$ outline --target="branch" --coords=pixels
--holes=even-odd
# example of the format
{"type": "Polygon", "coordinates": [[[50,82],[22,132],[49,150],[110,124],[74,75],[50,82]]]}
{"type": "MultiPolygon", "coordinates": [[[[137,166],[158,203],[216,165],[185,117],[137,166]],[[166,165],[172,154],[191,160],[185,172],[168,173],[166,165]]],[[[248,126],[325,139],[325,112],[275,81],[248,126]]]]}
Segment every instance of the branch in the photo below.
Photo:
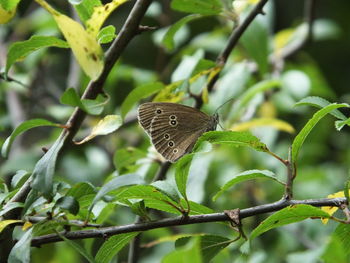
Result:
{"type": "MultiPolygon", "coordinates": [[[[66,220],[62,218],[53,218],[49,220],[60,223],[65,226],[71,226],[84,227],[82,228],[89,227],[94,227],[98,228],[102,226],[103,225],[91,223],[86,223],[85,221],[79,220],[66,220]]],[[[27,218],[26,216],[26,221],[28,221],[32,223],[37,223],[45,221],[46,221],[49,219],[47,217],[39,216],[28,216],[27,218]]]]}
{"type": "Polygon", "coordinates": [[[284,197],[286,200],[291,200],[293,197],[293,182],[296,176],[296,169],[295,164],[293,159],[292,161],[292,147],[289,148],[287,167],[287,181],[286,181],[284,197]]]}
{"type": "Polygon", "coordinates": [[[239,26],[235,28],[229,38],[229,40],[225,48],[219,55],[217,59],[217,63],[220,65],[224,65],[226,63],[229,56],[234,48],[237,44],[240,38],[257,15],[262,13],[262,9],[264,6],[268,1],[269,0],[260,0],[260,2],[253,8],[249,14],[245,19],[239,26]]]}
{"type": "MultiPolygon", "coordinates": [[[[237,44],[240,38],[254,19],[258,14],[262,13],[262,9],[264,6],[268,1],[269,0],[259,0],[261,1],[257,4],[255,6],[248,15],[242,23],[235,28],[234,29],[230,36],[225,48],[224,49],[218,56],[216,60],[217,65],[223,67],[226,63],[229,56],[237,44]]],[[[211,92],[213,89],[215,84],[219,77],[219,72],[215,77],[214,76],[208,84],[208,92],[211,92]]],[[[199,96],[197,100],[196,101],[196,108],[200,108],[201,107],[203,103],[202,96],[199,96]]]]}
{"type": "MultiPolygon", "coordinates": [[[[213,222],[228,221],[232,220],[224,213],[214,213],[212,214],[208,214],[194,215],[186,217],[180,216],[173,218],[169,218],[157,221],[132,224],[120,226],[115,226],[95,229],[67,232],[61,232],[60,235],[72,240],[90,238],[104,238],[123,233],[143,231],[160,228],[174,226],[186,225],[213,222]]],[[[318,207],[327,206],[336,206],[338,207],[347,202],[346,198],[335,198],[331,199],[325,198],[323,199],[293,200],[287,200],[283,199],[276,202],[240,210],[240,219],[271,212],[277,211],[291,205],[307,204],[318,207]]],[[[41,236],[34,237],[31,242],[31,246],[39,246],[50,243],[57,242],[63,240],[56,234],[49,234],[41,236]]]]}

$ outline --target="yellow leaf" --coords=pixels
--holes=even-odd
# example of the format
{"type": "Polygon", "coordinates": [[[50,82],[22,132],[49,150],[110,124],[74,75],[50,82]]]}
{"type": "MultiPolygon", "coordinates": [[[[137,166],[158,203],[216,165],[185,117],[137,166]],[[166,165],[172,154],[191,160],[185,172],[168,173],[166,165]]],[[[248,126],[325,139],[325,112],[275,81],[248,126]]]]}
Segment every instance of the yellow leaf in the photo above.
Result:
{"type": "Polygon", "coordinates": [[[278,55],[280,55],[280,53],[285,46],[290,42],[295,31],[295,29],[286,29],[277,33],[274,38],[274,45],[275,53],[278,55]]]}
{"type": "Polygon", "coordinates": [[[14,15],[15,15],[16,11],[16,6],[14,9],[7,11],[0,6],[0,24],[4,24],[11,20],[14,15]]]}
{"type": "Polygon", "coordinates": [[[276,108],[274,104],[269,101],[264,101],[266,102],[262,103],[259,109],[259,116],[261,116],[263,118],[275,118],[277,114],[276,113],[276,108]]]}
{"type": "Polygon", "coordinates": [[[5,221],[0,221],[0,234],[6,227],[6,226],[10,225],[10,224],[22,222],[21,220],[3,220],[5,221]]]}
{"type": "Polygon", "coordinates": [[[236,124],[229,130],[236,131],[243,131],[260,126],[271,126],[277,129],[278,130],[284,131],[290,133],[294,133],[295,131],[293,127],[288,123],[284,121],[278,119],[270,118],[260,118],[258,119],[253,119],[249,121],[241,123],[236,124]]]}
{"type": "Polygon", "coordinates": [[[28,228],[32,227],[32,223],[27,221],[26,221],[22,228],[23,231],[27,230],[28,228]]]}
{"type": "Polygon", "coordinates": [[[86,23],[87,27],[87,31],[92,37],[96,38],[99,31],[107,17],[118,7],[122,4],[129,0],[113,0],[113,1],[102,6],[98,6],[94,7],[94,9],[93,13],[91,17],[86,23]]]}
{"type": "Polygon", "coordinates": [[[207,86],[205,86],[202,91],[202,100],[204,104],[208,103],[209,99],[208,89],[207,86]]]}
{"type": "MultiPolygon", "coordinates": [[[[333,215],[338,209],[338,207],[332,207],[328,206],[328,207],[325,206],[320,209],[326,212],[330,215],[333,215]]],[[[331,198],[338,198],[345,197],[344,192],[345,191],[339,191],[339,192],[332,194],[331,194],[326,197],[331,198]]],[[[323,224],[327,224],[327,223],[329,219],[324,218],[322,219],[321,219],[323,224]]],[[[349,192],[350,194],[350,191],[349,192]]]]}
{"type": "Polygon", "coordinates": [[[168,102],[177,103],[181,101],[184,97],[185,96],[185,92],[176,90],[182,85],[183,81],[178,81],[168,85],[164,88],[157,94],[153,100],[153,102],[168,102]]]}
{"type": "Polygon", "coordinates": [[[58,12],[43,0],[36,0],[42,7],[52,14],[59,28],[72,49],[73,53],[79,64],[87,75],[93,80],[96,80],[102,72],[104,66],[103,59],[103,51],[100,45],[98,44],[97,39],[86,31],[81,24],[62,14],[58,12]]]}
{"type": "Polygon", "coordinates": [[[122,122],[122,120],[120,116],[116,115],[108,115],[98,122],[98,123],[92,130],[90,134],[81,141],[79,142],[75,142],[76,145],[82,144],[100,135],[106,135],[116,130],[121,126],[122,122]]]}

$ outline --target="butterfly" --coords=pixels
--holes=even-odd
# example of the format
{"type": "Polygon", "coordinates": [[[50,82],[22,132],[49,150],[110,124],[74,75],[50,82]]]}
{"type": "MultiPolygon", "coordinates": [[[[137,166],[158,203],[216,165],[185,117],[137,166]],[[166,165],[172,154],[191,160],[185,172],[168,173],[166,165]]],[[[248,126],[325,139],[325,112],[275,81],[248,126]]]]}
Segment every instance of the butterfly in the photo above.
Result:
{"type": "Polygon", "coordinates": [[[157,151],[167,160],[171,162],[175,162],[184,155],[190,152],[198,139],[203,133],[215,130],[219,120],[218,114],[216,113],[211,116],[208,115],[195,108],[179,104],[160,102],[148,102],[140,105],[138,109],[138,119],[140,124],[150,137],[152,143],[157,151]]]}

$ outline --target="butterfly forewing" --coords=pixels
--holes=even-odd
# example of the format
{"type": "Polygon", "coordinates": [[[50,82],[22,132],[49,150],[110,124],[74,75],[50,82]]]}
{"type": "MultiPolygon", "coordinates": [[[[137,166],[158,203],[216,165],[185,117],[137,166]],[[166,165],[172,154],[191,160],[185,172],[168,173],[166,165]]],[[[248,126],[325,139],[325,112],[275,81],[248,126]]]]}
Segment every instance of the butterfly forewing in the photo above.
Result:
{"type": "Polygon", "coordinates": [[[190,151],[200,135],[209,130],[214,130],[216,127],[216,119],[194,108],[178,104],[168,103],[144,103],[139,108],[139,121],[142,126],[150,136],[153,144],[158,152],[166,159],[172,162],[174,162],[186,153],[190,151]]]}

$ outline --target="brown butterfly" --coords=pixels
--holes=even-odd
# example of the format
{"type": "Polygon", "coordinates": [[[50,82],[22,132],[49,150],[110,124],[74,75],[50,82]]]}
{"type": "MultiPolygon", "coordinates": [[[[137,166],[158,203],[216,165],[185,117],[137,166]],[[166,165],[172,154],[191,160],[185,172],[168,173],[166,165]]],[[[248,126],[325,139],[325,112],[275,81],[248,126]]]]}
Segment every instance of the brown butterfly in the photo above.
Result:
{"type": "Polygon", "coordinates": [[[153,103],[151,102],[140,105],[138,109],[138,119],[140,124],[150,136],[152,143],[158,152],[167,160],[171,162],[175,162],[185,154],[191,151],[197,140],[204,132],[215,130],[218,123],[218,115],[217,113],[212,116],[210,116],[194,108],[180,104],[159,102],[160,103],[153,103]]]}

